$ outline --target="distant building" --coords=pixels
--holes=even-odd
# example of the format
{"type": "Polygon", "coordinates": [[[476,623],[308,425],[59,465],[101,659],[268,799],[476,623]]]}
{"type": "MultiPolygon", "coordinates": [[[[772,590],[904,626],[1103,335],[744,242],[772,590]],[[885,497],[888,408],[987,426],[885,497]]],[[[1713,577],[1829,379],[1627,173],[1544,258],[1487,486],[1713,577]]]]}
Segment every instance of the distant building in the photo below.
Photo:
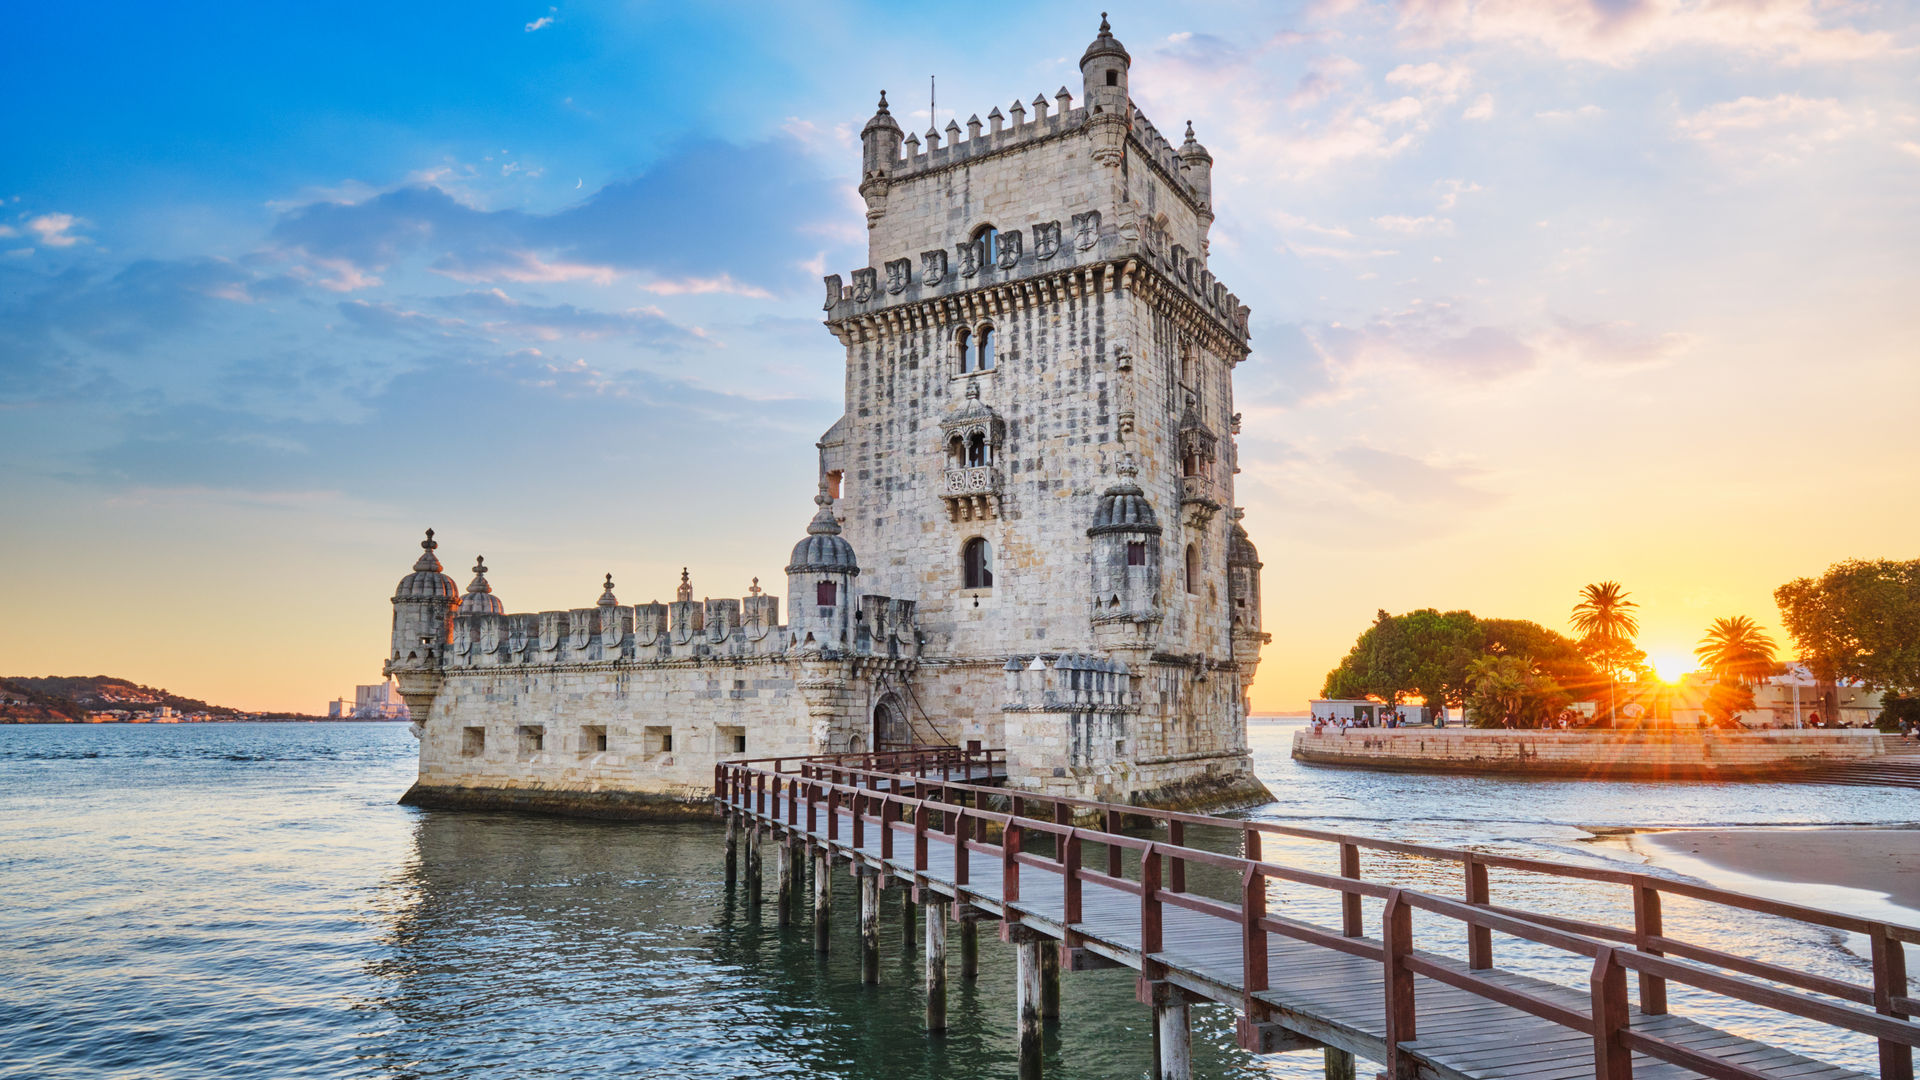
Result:
{"type": "MultiPolygon", "coordinates": [[[[1755,708],[1737,714],[1737,721],[1748,728],[1847,727],[1869,726],[1878,720],[1883,695],[1856,682],[1821,683],[1802,662],[1788,663],[1786,672],[1753,685],[1755,708]]],[[[1707,715],[1704,705],[1715,679],[1710,672],[1694,672],[1683,675],[1673,697],[1672,716],[1677,727],[1697,726],[1707,715]]]]}
{"type": "Polygon", "coordinates": [[[328,704],[328,719],[361,719],[388,720],[409,719],[409,711],[391,682],[356,686],[354,698],[350,701],[344,698],[335,699],[328,704]]]}

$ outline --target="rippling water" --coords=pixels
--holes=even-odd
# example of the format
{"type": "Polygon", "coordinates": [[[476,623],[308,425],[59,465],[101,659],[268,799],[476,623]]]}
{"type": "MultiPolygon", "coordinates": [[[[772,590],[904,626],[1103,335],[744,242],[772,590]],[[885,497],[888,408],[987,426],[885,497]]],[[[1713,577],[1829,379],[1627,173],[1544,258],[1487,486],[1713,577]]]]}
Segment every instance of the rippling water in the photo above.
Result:
{"type": "MultiPolygon", "coordinates": [[[[983,932],[979,982],[952,981],[949,1036],[934,1041],[921,1033],[918,955],[903,947],[894,892],[883,918],[889,951],[878,988],[859,984],[852,918],[837,920],[835,953],[821,962],[806,936],[748,916],[722,886],[716,830],[707,824],[635,825],[408,809],[393,804],[413,773],[415,745],[402,724],[271,725],[0,727],[0,1076],[46,1078],[679,1076],[977,1077],[1013,1074],[1012,952],[983,932]]],[[[1594,841],[1581,825],[1907,823],[1917,816],[1911,792],[1804,785],[1671,785],[1526,781],[1368,773],[1297,766],[1286,757],[1292,726],[1254,724],[1257,766],[1279,799],[1257,815],[1345,831],[1595,862],[1639,862],[1622,844],[1594,841]]],[[[1130,971],[1067,975],[1061,1027],[1050,1036],[1049,1076],[1084,1078],[1140,1077],[1150,1069],[1147,1010],[1134,1002],[1130,971]]],[[[1846,941],[1769,920],[1736,920],[1674,902],[1667,923],[1680,936],[1756,952],[1766,959],[1861,980],[1864,969],[1846,941]]],[[[1196,1068],[1200,1076],[1316,1076],[1307,1054],[1255,1061],[1232,1048],[1230,1013],[1197,1009],[1196,1068]]],[[[1495,873],[1495,899],[1591,917],[1626,918],[1623,895],[1495,873]]],[[[1871,1062],[1870,1046],[1738,1008],[1717,1008],[1719,1022],[1858,1066],[1871,1062]]],[[[1367,873],[1456,892],[1452,867],[1399,859],[1368,861],[1367,873]]],[[[1500,963],[1584,984],[1584,968],[1502,942],[1500,963]]],[[[1274,906],[1284,914],[1326,920],[1332,908],[1319,896],[1276,890],[1274,906]]],[[[1313,844],[1288,844],[1269,854],[1325,869],[1332,860],[1313,844]]],[[[838,910],[855,909],[851,880],[838,875],[838,910]]],[[[1445,945],[1444,929],[1423,930],[1422,944],[1445,945]]],[[[1676,996],[1676,1011],[1711,1005],[1676,996]]]]}

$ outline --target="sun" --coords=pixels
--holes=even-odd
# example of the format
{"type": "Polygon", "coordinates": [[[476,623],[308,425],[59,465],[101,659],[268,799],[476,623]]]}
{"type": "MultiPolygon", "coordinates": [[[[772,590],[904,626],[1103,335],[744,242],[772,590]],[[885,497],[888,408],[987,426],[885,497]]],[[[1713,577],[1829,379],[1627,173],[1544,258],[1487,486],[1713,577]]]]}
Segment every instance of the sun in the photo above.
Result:
{"type": "Polygon", "coordinates": [[[1670,684],[1678,683],[1683,674],[1694,669],[1695,665],[1691,657],[1670,653],[1649,655],[1649,662],[1660,680],[1670,684]]]}

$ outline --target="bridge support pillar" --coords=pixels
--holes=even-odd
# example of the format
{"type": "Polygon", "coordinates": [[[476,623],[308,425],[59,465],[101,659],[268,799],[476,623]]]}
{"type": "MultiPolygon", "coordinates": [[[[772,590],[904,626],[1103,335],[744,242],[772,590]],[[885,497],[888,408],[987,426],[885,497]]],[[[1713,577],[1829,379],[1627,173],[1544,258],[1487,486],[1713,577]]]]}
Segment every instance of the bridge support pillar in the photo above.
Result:
{"type": "Polygon", "coordinates": [[[929,1033],[940,1033],[946,1030],[948,903],[934,900],[926,905],[925,920],[925,963],[926,1025],[929,1033]]]}
{"type": "Polygon", "coordinates": [[[1192,1080],[1190,1000],[1184,991],[1166,982],[1157,981],[1151,985],[1151,1003],[1154,1027],[1155,1080],[1192,1080]]]}
{"type": "Polygon", "coordinates": [[[739,820],[739,815],[730,808],[726,815],[726,827],[724,851],[725,881],[727,889],[731,890],[736,886],[738,877],[737,868],[739,820]]]}
{"type": "Polygon", "coordinates": [[[1046,941],[1041,950],[1041,1014],[1043,1022],[1057,1024],[1060,1018],[1061,964],[1060,948],[1053,941],[1046,941]]]}
{"type": "Polygon", "coordinates": [[[916,944],[916,920],[917,908],[911,888],[902,888],[901,914],[902,918],[902,944],[904,953],[910,956],[916,944]]]}
{"type": "Polygon", "coordinates": [[[876,871],[863,865],[857,868],[861,900],[860,908],[861,976],[863,983],[871,985],[879,982],[880,953],[879,926],[882,878],[876,871]]]}
{"type": "Polygon", "coordinates": [[[1354,1055],[1348,1051],[1329,1046],[1324,1049],[1324,1068],[1325,1080],[1355,1080],[1355,1062],[1354,1055]]]}
{"type": "Polygon", "coordinates": [[[799,887],[796,883],[794,862],[790,855],[791,840],[782,842],[775,855],[777,925],[784,927],[791,924],[794,907],[795,893],[799,887]]]}
{"type": "Polygon", "coordinates": [[[804,843],[789,836],[786,844],[782,849],[781,856],[788,861],[788,876],[792,882],[791,895],[792,913],[789,918],[795,917],[804,905],[806,890],[806,848],[804,843]]]}
{"type": "Polygon", "coordinates": [[[813,913],[813,926],[814,946],[817,953],[825,954],[829,951],[830,935],[830,912],[832,893],[832,861],[830,852],[824,846],[814,852],[813,913]]]}
{"type": "Polygon", "coordinates": [[[1007,928],[1009,939],[1016,945],[1016,1001],[1019,1037],[1019,1075],[1022,1080],[1038,1080],[1041,1074],[1043,1047],[1042,999],[1044,978],[1042,957],[1052,943],[1031,928],[1015,925],[1007,928]]]}
{"type": "Polygon", "coordinates": [[[965,981],[974,981],[978,974],[978,920],[962,916],[959,921],[960,929],[960,978],[965,981]]]}
{"type": "Polygon", "coordinates": [[[745,875],[746,901],[750,911],[757,913],[761,893],[762,879],[762,842],[763,830],[759,824],[755,823],[748,828],[746,839],[745,875]]]}

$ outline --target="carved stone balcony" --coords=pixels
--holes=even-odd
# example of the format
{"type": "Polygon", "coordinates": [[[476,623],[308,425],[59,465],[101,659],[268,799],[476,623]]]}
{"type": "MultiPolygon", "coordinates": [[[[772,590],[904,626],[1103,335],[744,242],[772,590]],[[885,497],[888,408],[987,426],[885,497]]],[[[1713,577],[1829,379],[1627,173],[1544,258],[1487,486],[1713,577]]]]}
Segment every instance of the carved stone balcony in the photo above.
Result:
{"type": "Polygon", "coordinates": [[[1180,482],[1181,506],[1187,527],[1203,530],[1223,505],[1222,498],[1223,494],[1213,480],[1205,476],[1183,476],[1180,482]]]}
{"type": "Polygon", "coordinates": [[[992,466],[972,466],[960,468],[949,468],[945,471],[943,496],[952,522],[990,519],[998,515],[1003,482],[1000,471],[992,466]]]}

